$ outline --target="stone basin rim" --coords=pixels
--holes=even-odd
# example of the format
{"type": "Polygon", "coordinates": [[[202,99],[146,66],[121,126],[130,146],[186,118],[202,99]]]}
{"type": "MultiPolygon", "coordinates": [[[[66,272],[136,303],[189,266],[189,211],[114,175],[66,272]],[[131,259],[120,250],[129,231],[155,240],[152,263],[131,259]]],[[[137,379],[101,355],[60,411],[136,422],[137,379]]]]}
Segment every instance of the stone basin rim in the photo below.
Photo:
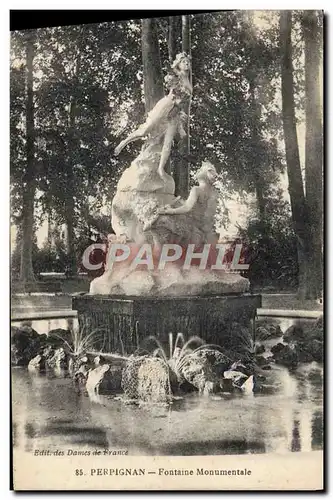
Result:
{"type": "Polygon", "coordinates": [[[137,295],[126,295],[98,294],[90,294],[88,293],[71,295],[73,299],[94,300],[99,300],[108,301],[108,300],[125,302],[123,301],[132,302],[133,300],[138,301],[157,301],[186,300],[211,299],[224,299],[228,298],[232,299],[249,298],[257,298],[261,299],[261,294],[241,293],[236,292],[232,293],[227,293],[200,295],[166,295],[161,296],[137,295]]]}

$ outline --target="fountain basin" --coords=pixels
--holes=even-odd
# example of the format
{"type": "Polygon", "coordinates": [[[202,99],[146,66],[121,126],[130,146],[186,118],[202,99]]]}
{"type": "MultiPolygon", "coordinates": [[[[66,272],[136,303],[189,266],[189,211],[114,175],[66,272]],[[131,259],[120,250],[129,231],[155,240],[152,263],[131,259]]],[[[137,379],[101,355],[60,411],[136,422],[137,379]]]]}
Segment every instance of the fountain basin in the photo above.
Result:
{"type": "Polygon", "coordinates": [[[180,331],[186,339],[194,335],[199,336],[207,343],[216,344],[227,349],[234,348],[238,352],[242,351],[244,342],[244,335],[248,337],[246,344],[254,340],[254,324],[257,308],[261,307],[261,294],[235,294],[200,296],[152,297],[97,295],[84,294],[72,297],[72,309],[77,310],[78,316],[79,328],[88,333],[95,331],[99,335],[103,334],[103,349],[107,352],[130,354],[136,351],[146,337],[154,335],[164,347],[168,347],[170,334],[177,335],[180,331]]]}

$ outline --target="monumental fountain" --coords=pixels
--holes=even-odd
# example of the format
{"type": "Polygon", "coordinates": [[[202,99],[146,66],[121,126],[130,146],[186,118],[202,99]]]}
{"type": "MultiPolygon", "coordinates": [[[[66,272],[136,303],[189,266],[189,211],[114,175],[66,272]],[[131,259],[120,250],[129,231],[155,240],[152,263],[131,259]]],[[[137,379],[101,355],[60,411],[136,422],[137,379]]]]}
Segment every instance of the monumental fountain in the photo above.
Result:
{"type": "Polygon", "coordinates": [[[165,80],[169,91],[148,114],[146,121],[119,144],[115,151],[116,156],[131,142],[141,139],[143,143],[140,153],[120,177],[112,204],[112,226],[115,232],[108,249],[107,263],[104,274],[91,282],[89,293],[73,297],[72,306],[78,313],[79,326],[91,331],[103,331],[107,337],[103,347],[109,352],[134,353],[145,337],[154,335],[162,345],[170,342],[170,337],[180,332],[186,337],[199,336],[209,343],[220,345],[226,350],[235,349],[240,353],[245,331],[250,338],[254,331],[253,325],[257,308],[261,306],[261,296],[249,294],[249,281],[239,274],[227,272],[221,265],[221,247],[214,229],[214,220],[217,207],[218,194],[214,185],[217,173],[214,166],[207,160],[196,171],[196,183],[185,200],[175,196],[175,183],[173,177],[166,172],[166,166],[170,156],[172,144],[177,137],[184,138],[192,89],[190,81],[190,59],[184,52],[177,55],[165,80]]]}

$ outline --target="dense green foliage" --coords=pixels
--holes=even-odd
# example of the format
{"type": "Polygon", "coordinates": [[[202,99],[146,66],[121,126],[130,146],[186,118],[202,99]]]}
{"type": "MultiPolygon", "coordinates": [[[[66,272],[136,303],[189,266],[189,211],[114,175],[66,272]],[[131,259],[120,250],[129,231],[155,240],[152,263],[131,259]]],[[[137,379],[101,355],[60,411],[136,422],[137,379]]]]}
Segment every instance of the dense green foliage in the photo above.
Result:
{"type": "Polygon", "coordinates": [[[266,213],[264,217],[259,218],[256,211],[250,211],[248,220],[245,227],[239,227],[239,233],[241,240],[249,251],[247,258],[250,264],[250,268],[247,276],[250,280],[252,286],[259,289],[263,287],[276,287],[280,289],[297,289],[297,282],[298,272],[296,239],[293,230],[290,208],[289,203],[283,199],[282,192],[272,187],[267,195],[266,213]]]}

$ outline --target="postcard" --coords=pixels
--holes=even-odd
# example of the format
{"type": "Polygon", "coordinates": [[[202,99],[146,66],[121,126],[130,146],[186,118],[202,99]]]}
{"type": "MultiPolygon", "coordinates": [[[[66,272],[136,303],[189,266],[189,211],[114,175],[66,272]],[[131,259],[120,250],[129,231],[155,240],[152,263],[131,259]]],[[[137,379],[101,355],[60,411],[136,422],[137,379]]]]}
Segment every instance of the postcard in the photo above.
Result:
{"type": "Polygon", "coordinates": [[[12,488],[16,491],[90,490],[323,491],[323,371],[324,353],[323,276],[323,12],[318,10],[228,10],[186,14],[172,10],[166,18],[122,11],[94,11],[67,22],[56,24],[49,15],[50,24],[19,29],[13,25],[10,37],[11,309],[12,488]]]}

